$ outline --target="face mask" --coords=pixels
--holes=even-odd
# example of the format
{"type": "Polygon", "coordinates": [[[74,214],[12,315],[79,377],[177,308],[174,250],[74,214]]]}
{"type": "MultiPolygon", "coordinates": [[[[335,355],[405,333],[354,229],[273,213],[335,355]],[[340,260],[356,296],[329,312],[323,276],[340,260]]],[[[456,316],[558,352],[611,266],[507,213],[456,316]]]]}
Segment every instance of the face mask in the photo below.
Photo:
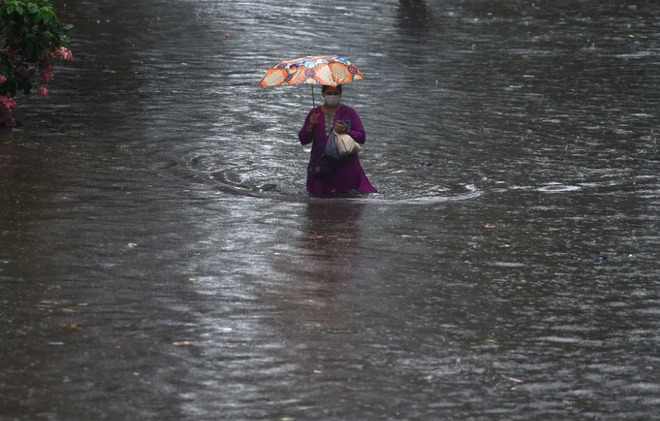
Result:
{"type": "Polygon", "coordinates": [[[340,95],[327,95],[324,97],[325,99],[326,106],[327,105],[331,107],[334,107],[338,105],[340,101],[340,95]]]}

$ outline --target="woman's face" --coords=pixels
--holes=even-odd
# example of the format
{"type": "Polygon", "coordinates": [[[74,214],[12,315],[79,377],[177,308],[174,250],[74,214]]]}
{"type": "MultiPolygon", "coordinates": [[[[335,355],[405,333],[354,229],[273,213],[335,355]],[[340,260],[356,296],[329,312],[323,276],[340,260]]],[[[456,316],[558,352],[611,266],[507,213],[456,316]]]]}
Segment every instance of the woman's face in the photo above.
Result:
{"type": "Polygon", "coordinates": [[[335,87],[328,87],[323,94],[324,96],[325,104],[330,107],[334,108],[338,106],[340,101],[341,95],[339,88],[335,87]]]}

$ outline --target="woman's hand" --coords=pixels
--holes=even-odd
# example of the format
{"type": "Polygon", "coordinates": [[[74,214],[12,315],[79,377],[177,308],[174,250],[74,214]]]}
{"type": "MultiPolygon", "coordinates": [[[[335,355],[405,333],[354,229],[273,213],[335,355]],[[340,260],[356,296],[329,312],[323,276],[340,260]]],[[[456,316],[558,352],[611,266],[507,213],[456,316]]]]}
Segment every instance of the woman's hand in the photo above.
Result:
{"type": "Polygon", "coordinates": [[[308,131],[311,132],[313,131],[315,127],[318,123],[318,114],[315,113],[310,116],[309,121],[308,131]]]}
{"type": "Polygon", "coordinates": [[[342,121],[334,123],[333,130],[338,133],[344,133],[347,131],[347,127],[342,121]]]}

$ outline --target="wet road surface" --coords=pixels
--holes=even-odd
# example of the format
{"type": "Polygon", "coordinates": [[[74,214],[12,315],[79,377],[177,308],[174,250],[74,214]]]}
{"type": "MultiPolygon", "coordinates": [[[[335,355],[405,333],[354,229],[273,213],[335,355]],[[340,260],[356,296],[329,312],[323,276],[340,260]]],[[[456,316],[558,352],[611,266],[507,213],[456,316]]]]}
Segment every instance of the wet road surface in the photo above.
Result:
{"type": "Polygon", "coordinates": [[[0,419],[296,419],[652,419],[660,410],[660,298],[658,260],[658,67],[660,7],[649,1],[588,1],[536,4],[520,1],[341,1],[321,5],[297,1],[75,1],[59,2],[60,17],[73,24],[73,62],[57,67],[49,98],[21,101],[18,117],[25,125],[0,137],[0,419]],[[368,134],[362,164],[379,193],[365,198],[318,200],[305,195],[304,170],[309,152],[295,138],[312,101],[309,87],[262,89],[256,85],[267,68],[281,59],[321,53],[344,53],[365,73],[365,80],[346,86],[343,101],[358,109],[368,134]]]}

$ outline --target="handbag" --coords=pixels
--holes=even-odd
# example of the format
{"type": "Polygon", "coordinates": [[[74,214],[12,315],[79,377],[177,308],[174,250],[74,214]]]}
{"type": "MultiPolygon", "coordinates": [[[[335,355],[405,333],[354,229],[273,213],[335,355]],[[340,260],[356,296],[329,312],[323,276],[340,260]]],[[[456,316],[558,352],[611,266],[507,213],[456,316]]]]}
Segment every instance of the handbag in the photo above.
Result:
{"type": "Polygon", "coordinates": [[[361,145],[356,142],[348,133],[341,133],[334,132],[334,141],[339,157],[343,158],[351,155],[359,153],[362,149],[361,145]]]}
{"type": "MultiPolygon", "coordinates": [[[[347,130],[347,131],[341,134],[333,130],[330,134],[325,149],[325,154],[337,160],[350,157],[352,155],[359,153],[362,149],[361,145],[356,142],[348,133],[351,127],[351,120],[345,120],[337,119],[336,121],[344,124],[347,130]]],[[[345,108],[339,117],[342,117],[347,112],[348,108],[345,108]]]]}
{"type": "Polygon", "coordinates": [[[335,160],[331,157],[326,154],[325,151],[319,151],[312,154],[309,165],[308,170],[309,174],[313,177],[317,179],[323,179],[328,177],[332,172],[334,168],[335,160]]]}

